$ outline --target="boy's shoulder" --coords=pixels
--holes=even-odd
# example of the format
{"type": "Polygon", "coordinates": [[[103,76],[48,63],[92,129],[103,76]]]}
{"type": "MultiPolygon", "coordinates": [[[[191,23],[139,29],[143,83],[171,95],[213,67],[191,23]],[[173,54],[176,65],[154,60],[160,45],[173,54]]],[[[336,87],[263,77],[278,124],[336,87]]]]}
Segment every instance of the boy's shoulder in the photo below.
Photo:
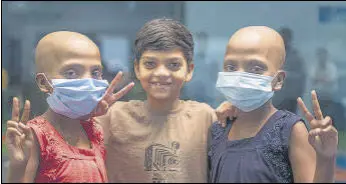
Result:
{"type": "Polygon", "coordinates": [[[215,112],[215,110],[209,105],[205,103],[196,101],[188,100],[182,102],[186,103],[185,104],[186,108],[193,109],[193,110],[197,110],[212,114],[216,113],[215,112]]]}
{"type": "Polygon", "coordinates": [[[137,111],[144,108],[144,101],[138,100],[131,100],[127,102],[125,101],[118,101],[113,104],[109,109],[112,113],[129,112],[133,111],[137,111]]]}
{"type": "Polygon", "coordinates": [[[191,116],[197,116],[202,119],[204,119],[207,124],[206,124],[208,127],[212,125],[211,124],[217,121],[217,117],[214,109],[209,105],[208,104],[195,101],[187,100],[189,101],[184,101],[185,105],[185,112],[191,114],[191,116]]]}

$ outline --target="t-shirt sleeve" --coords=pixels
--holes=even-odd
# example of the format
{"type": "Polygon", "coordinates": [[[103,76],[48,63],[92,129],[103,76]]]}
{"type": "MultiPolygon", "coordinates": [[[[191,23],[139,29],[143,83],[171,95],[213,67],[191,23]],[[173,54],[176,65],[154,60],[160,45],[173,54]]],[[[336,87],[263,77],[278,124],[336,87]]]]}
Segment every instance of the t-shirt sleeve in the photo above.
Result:
{"type": "Polygon", "coordinates": [[[206,110],[209,115],[210,119],[210,122],[209,126],[211,126],[213,122],[214,123],[218,121],[215,111],[210,105],[206,104],[205,105],[206,110]]]}

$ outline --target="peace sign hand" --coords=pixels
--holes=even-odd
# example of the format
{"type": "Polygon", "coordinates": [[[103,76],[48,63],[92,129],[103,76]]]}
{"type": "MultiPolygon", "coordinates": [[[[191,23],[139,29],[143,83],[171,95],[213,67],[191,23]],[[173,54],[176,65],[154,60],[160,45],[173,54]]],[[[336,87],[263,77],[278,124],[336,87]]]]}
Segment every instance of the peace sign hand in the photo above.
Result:
{"type": "Polygon", "coordinates": [[[309,132],[309,142],[315,150],[318,155],[330,158],[336,155],[338,142],[338,132],[332,124],[332,119],[328,116],[324,118],[318,101],[316,91],[311,92],[312,97],[313,109],[315,117],[309,112],[301,98],[297,99],[299,107],[301,111],[304,115],[308,122],[310,123],[311,129],[309,132]]]}
{"type": "Polygon", "coordinates": [[[132,82],[123,88],[119,91],[117,93],[113,94],[113,92],[115,89],[117,84],[121,79],[123,75],[123,74],[121,71],[117,73],[117,74],[107,89],[103,98],[96,107],[91,114],[92,117],[101,116],[107,113],[109,107],[119,99],[129,92],[133,87],[134,86],[134,82],[132,82]]]}
{"type": "Polygon", "coordinates": [[[19,101],[15,96],[13,99],[12,115],[12,119],[7,122],[6,139],[6,143],[9,153],[9,157],[11,164],[17,165],[26,164],[30,156],[30,149],[32,148],[34,139],[32,131],[25,123],[29,120],[30,110],[30,101],[26,100],[22,116],[19,122],[19,101]]]}

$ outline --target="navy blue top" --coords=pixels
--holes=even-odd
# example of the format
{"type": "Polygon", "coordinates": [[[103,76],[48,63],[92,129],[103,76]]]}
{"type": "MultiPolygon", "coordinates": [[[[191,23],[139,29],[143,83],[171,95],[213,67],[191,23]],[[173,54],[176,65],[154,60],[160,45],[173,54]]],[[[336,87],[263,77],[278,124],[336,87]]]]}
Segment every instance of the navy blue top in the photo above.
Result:
{"type": "Polygon", "coordinates": [[[209,178],[212,183],[235,182],[248,183],[257,182],[294,183],[293,175],[289,159],[288,151],[290,134],[293,126],[296,122],[303,121],[300,117],[288,111],[278,110],[268,120],[258,133],[254,137],[237,140],[232,141],[228,140],[228,135],[231,128],[231,122],[224,129],[220,124],[214,123],[211,128],[211,139],[208,154],[210,165],[210,176],[209,178]]]}

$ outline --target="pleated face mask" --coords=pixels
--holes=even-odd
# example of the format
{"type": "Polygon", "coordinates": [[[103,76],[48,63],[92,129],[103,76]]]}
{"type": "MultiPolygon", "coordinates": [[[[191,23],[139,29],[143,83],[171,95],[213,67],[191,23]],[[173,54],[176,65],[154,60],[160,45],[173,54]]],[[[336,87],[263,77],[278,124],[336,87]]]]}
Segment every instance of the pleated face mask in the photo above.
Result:
{"type": "Polygon", "coordinates": [[[86,78],[82,79],[53,79],[51,84],[53,91],[46,100],[52,110],[57,113],[63,115],[72,119],[77,119],[80,117],[88,115],[94,110],[103,97],[108,86],[107,80],[98,80],[91,78],[86,78]]]}
{"type": "Polygon", "coordinates": [[[241,110],[241,111],[248,112],[252,111],[264,105],[267,101],[273,97],[274,93],[272,89],[272,82],[274,77],[244,72],[219,72],[216,86],[217,90],[223,94],[227,100],[231,102],[234,106],[241,110]]]}

